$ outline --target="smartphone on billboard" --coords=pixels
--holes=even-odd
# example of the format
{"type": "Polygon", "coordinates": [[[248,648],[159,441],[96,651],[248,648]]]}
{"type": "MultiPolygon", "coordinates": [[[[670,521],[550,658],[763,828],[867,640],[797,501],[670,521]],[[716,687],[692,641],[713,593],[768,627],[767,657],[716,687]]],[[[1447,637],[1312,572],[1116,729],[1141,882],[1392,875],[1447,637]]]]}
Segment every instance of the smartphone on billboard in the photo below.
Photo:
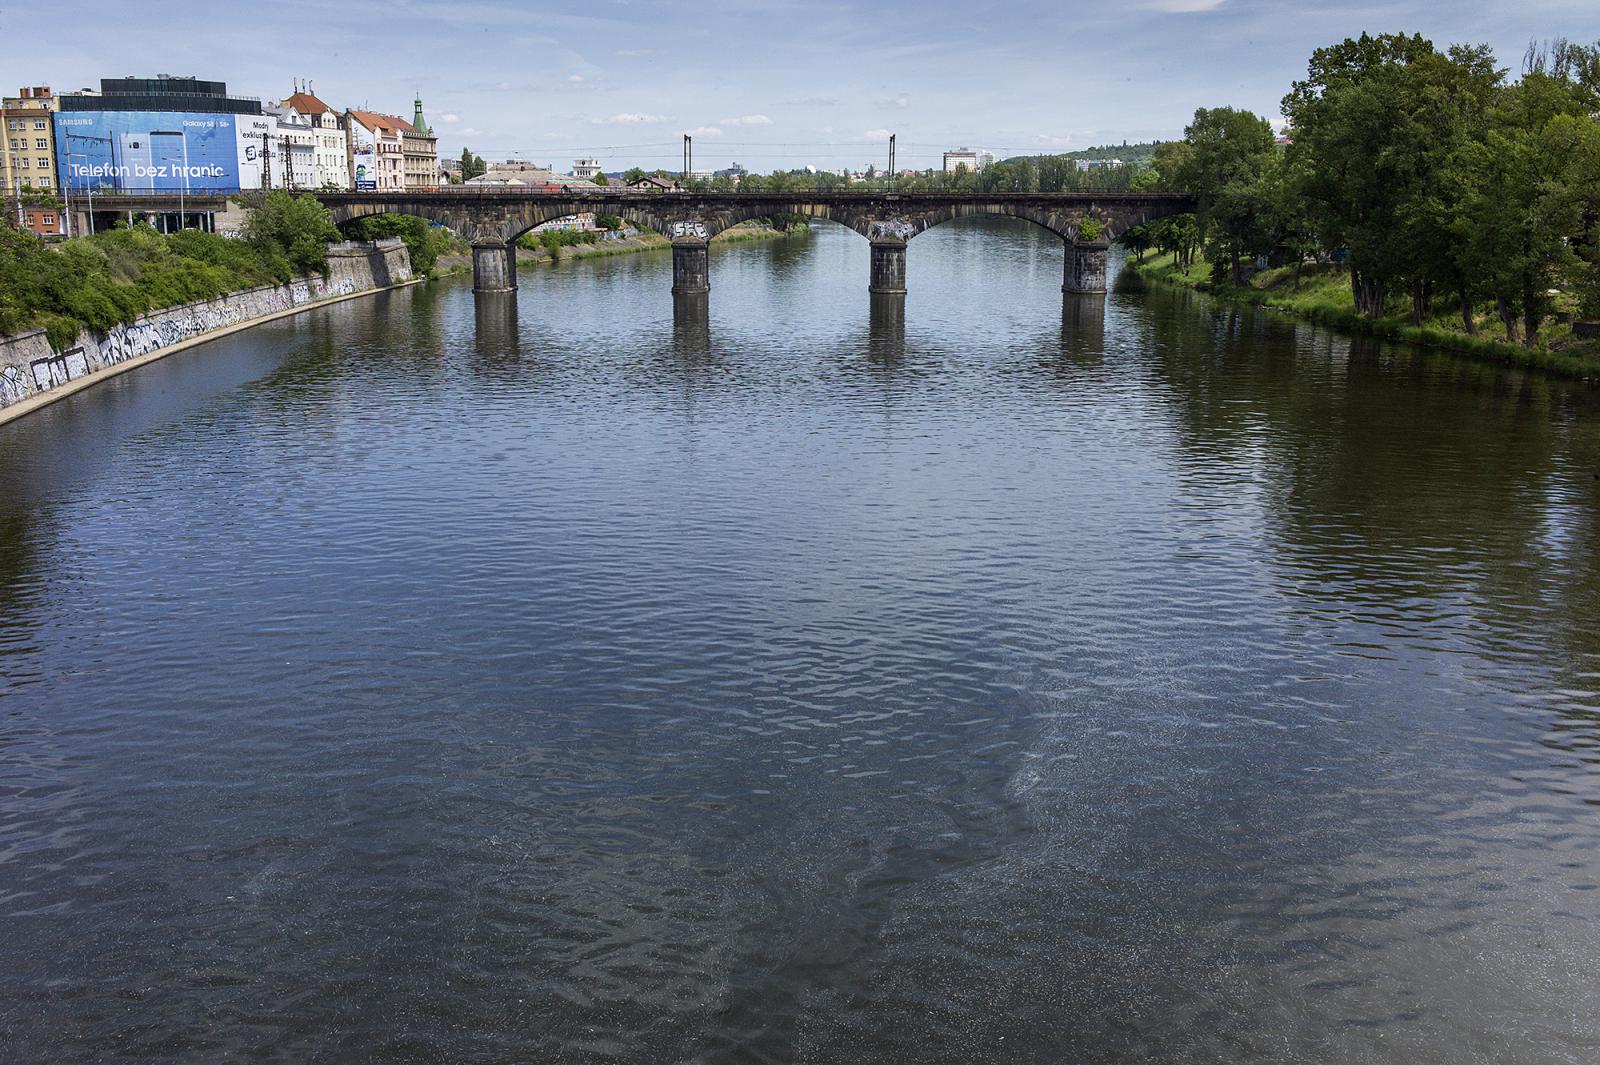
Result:
{"type": "Polygon", "coordinates": [[[121,163],[124,168],[122,176],[116,183],[119,187],[135,189],[147,188],[153,191],[156,185],[154,174],[154,161],[150,138],[147,133],[124,132],[119,135],[121,163]]]}

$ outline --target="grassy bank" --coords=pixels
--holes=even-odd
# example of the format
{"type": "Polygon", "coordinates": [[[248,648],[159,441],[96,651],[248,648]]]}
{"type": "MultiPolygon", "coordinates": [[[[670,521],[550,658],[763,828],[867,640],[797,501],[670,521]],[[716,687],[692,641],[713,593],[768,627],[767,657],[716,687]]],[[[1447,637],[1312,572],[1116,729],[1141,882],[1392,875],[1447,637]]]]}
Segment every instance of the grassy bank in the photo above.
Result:
{"type": "MultiPolygon", "coordinates": [[[[669,249],[671,244],[668,239],[653,233],[641,232],[635,237],[558,246],[554,253],[550,247],[519,245],[517,253],[519,265],[533,263],[557,263],[563,261],[606,257],[669,249]]],[[[711,244],[719,244],[772,239],[806,233],[803,229],[784,231],[761,225],[739,225],[724,231],[712,239],[711,244]]],[[[471,272],[471,255],[467,253],[441,256],[431,276],[438,276],[471,272]]]]}
{"type": "Polygon", "coordinates": [[[1350,333],[1379,336],[1426,347],[1443,349],[1477,358],[1499,361],[1581,378],[1600,378],[1600,342],[1579,340],[1573,336],[1570,325],[1557,321],[1547,322],[1536,347],[1508,341],[1500,320],[1480,307],[1478,336],[1467,334],[1457,312],[1432,315],[1416,326],[1407,312],[1371,320],[1356,313],[1348,274],[1342,267],[1306,265],[1297,280],[1295,267],[1284,267],[1258,272],[1244,286],[1214,282],[1208,264],[1200,260],[1187,271],[1179,268],[1170,254],[1147,254],[1141,263],[1130,257],[1125,267],[1144,280],[1198,290],[1228,301],[1257,305],[1350,333]]]}

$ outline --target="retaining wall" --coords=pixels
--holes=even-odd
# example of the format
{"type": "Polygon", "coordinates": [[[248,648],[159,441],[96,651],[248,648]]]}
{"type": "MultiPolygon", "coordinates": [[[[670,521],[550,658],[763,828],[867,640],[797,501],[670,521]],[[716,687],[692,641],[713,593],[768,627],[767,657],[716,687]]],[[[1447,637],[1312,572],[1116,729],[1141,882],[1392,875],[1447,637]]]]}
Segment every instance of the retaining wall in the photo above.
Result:
{"type": "Polygon", "coordinates": [[[104,333],[82,332],[62,351],[53,350],[42,330],[0,338],[0,410],[103,370],[255,319],[316,303],[412,280],[409,254],[399,237],[369,243],[347,242],[328,246],[328,276],[315,276],[280,285],[247,289],[215,299],[162,309],[104,333]]]}

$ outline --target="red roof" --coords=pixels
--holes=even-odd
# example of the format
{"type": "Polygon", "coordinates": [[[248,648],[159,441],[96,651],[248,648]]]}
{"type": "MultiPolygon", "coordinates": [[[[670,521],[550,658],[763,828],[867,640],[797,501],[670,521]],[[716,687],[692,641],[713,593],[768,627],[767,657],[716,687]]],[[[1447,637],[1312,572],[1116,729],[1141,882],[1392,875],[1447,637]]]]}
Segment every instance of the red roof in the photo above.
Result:
{"type": "Polygon", "coordinates": [[[408,122],[395,116],[360,110],[352,110],[347,113],[352,116],[365,127],[376,130],[391,130],[403,133],[416,133],[415,128],[408,122]]]}
{"type": "Polygon", "coordinates": [[[298,91],[282,102],[282,106],[290,107],[302,115],[317,115],[333,112],[334,109],[310,93],[298,91]]]}

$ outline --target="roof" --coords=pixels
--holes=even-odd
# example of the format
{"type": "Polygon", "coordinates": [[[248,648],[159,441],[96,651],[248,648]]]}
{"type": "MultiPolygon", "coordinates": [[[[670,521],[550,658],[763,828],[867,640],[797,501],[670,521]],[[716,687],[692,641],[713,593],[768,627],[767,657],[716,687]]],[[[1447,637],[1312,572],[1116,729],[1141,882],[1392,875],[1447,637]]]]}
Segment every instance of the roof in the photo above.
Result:
{"type": "Polygon", "coordinates": [[[312,116],[333,112],[332,108],[312,94],[306,92],[298,91],[282,101],[282,106],[289,107],[304,115],[312,116]]]}
{"type": "Polygon", "coordinates": [[[365,127],[372,130],[387,130],[403,133],[416,133],[414,127],[408,122],[395,116],[374,112],[352,109],[347,113],[365,127]]]}

